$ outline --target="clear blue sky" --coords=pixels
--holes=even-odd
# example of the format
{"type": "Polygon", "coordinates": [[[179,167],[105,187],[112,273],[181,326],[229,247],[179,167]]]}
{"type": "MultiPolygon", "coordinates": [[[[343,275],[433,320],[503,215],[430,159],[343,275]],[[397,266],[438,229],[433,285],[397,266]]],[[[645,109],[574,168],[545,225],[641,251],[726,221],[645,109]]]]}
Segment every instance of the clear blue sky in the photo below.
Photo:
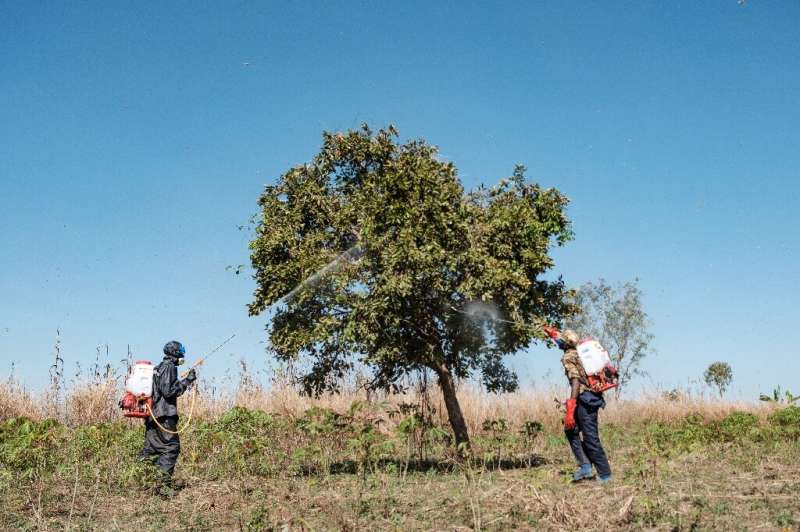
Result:
{"type": "MultiPolygon", "coordinates": [[[[568,194],[576,239],[557,253],[557,271],[572,285],[602,277],[615,282],[640,277],[659,352],[645,363],[653,381],[669,387],[697,378],[710,361],[729,360],[734,370],[733,397],[751,398],[779,384],[796,391],[800,364],[792,336],[800,322],[798,241],[800,190],[800,3],[726,2],[576,2],[520,3],[414,2],[0,2],[0,378],[15,364],[17,376],[33,388],[46,383],[56,330],[60,327],[68,373],[93,361],[96,345],[108,343],[114,360],[123,357],[128,343],[140,358],[157,358],[165,341],[180,338],[195,355],[214,346],[234,331],[240,334],[207,369],[207,375],[221,376],[237,357],[263,367],[262,319],[248,319],[245,308],[254,285],[248,275],[234,276],[225,266],[248,262],[248,234],[237,229],[254,211],[261,188],[291,166],[309,160],[319,147],[321,131],[395,123],[404,137],[425,137],[456,163],[466,187],[495,182],[524,162],[531,178],[568,194]]],[[[512,358],[524,381],[559,378],[556,352],[539,347],[512,358]]]]}

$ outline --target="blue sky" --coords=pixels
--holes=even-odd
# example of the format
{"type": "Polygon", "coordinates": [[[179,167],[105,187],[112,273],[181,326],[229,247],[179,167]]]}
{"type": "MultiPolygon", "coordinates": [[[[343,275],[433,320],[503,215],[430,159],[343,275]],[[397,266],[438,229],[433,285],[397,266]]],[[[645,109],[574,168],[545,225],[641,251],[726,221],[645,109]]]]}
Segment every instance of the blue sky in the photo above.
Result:
{"type": "MultiPolygon", "coordinates": [[[[238,335],[206,368],[206,375],[221,377],[238,357],[263,368],[262,318],[248,318],[245,310],[254,284],[248,275],[235,276],[225,267],[248,262],[248,234],[237,229],[254,212],[259,191],[289,167],[310,159],[319,147],[321,131],[394,123],[404,137],[425,137],[458,166],[465,187],[494,183],[524,162],[532,179],[569,195],[576,240],[556,252],[557,270],[572,286],[602,277],[613,282],[639,278],[659,351],[645,363],[651,382],[668,387],[696,380],[712,360],[728,360],[734,369],[733,397],[750,398],[779,384],[794,390],[800,366],[791,335],[800,322],[798,268],[800,105],[800,3],[716,2],[435,3],[343,2],[0,2],[0,378],[11,370],[31,388],[45,384],[58,328],[68,369],[92,363],[97,345],[109,343],[112,360],[123,357],[128,343],[138,358],[157,358],[165,341],[180,338],[194,354],[210,349],[235,331],[238,335]]],[[[525,383],[558,380],[557,352],[539,347],[511,359],[525,383]]]]}

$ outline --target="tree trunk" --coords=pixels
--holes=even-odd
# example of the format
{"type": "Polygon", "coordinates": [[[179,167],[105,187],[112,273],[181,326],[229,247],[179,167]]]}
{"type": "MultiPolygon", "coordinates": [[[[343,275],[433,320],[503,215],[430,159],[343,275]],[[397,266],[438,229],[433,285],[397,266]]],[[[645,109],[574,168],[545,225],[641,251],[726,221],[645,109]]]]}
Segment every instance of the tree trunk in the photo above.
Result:
{"type": "Polygon", "coordinates": [[[457,446],[464,444],[469,445],[469,437],[467,427],[456,394],[454,381],[448,367],[443,362],[437,367],[433,368],[437,374],[439,383],[447,411],[449,421],[454,432],[457,446]]]}

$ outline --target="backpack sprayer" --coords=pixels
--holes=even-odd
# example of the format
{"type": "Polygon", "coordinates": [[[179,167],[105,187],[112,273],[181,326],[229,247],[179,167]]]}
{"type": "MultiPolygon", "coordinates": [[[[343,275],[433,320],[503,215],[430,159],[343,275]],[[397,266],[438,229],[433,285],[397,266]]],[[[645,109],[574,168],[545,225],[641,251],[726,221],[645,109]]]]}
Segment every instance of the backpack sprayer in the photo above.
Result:
{"type": "MultiPolygon", "coordinates": [[[[588,337],[577,341],[576,348],[578,358],[587,376],[587,382],[591,390],[597,393],[601,393],[618,386],[618,371],[613,365],[607,350],[595,339],[588,337]]],[[[555,341],[559,340],[562,333],[553,327],[545,325],[541,328],[555,341]]]]}
{"type": "MultiPolygon", "coordinates": [[[[606,349],[595,339],[588,337],[577,341],[576,348],[579,360],[587,377],[587,383],[591,390],[597,393],[601,393],[618,386],[618,371],[614,366],[606,349]]],[[[557,342],[562,338],[562,333],[554,327],[547,325],[536,325],[521,323],[492,316],[485,316],[489,320],[523,327],[535,330],[543,330],[553,340],[557,342]]],[[[451,307],[451,309],[458,313],[473,317],[470,313],[451,307]]]]}
{"type": "MultiPolygon", "coordinates": [[[[123,416],[131,418],[145,418],[152,417],[163,431],[171,433],[178,433],[185,429],[191,419],[197,387],[193,385],[192,403],[187,421],[183,428],[177,431],[171,431],[161,426],[157,419],[152,414],[152,405],[154,366],[149,360],[138,360],[132,367],[125,384],[125,394],[119,402],[119,406],[123,411],[123,416]]],[[[194,363],[181,377],[185,378],[189,371],[202,365],[206,359],[216,352],[237,335],[233,334],[218,346],[194,363]]]]}

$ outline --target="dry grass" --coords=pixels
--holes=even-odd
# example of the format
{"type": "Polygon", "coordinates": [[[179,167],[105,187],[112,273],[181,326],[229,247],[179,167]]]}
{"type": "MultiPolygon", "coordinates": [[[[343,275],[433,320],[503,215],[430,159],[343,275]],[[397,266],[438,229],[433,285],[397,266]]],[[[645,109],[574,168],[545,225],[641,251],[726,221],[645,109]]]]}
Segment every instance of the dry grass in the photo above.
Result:
{"type": "Polygon", "coordinates": [[[84,425],[95,423],[99,421],[109,421],[119,417],[119,409],[117,405],[119,392],[115,381],[109,380],[95,384],[84,383],[75,387],[65,401],[66,411],[66,418],[70,424],[84,425]]]}
{"type": "Polygon", "coordinates": [[[29,391],[22,387],[12,379],[8,379],[6,382],[0,383],[0,419],[9,419],[17,417],[28,417],[34,419],[40,419],[45,416],[46,410],[42,407],[45,401],[43,396],[31,394],[29,391]]]}
{"type": "MultiPolygon", "coordinates": [[[[447,415],[440,392],[435,385],[423,397],[418,389],[393,395],[368,394],[361,388],[351,386],[340,393],[314,398],[300,394],[297,389],[283,382],[277,382],[268,387],[258,384],[245,372],[234,389],[221,390],[201,382],[195,395],[188,393],[179,399],[179,406],[184,417],[191,411],[194,420],[215,420],[235,406],[296,418],[313,407],[329,408],[337,412],[346,412],[355,402],[367,400],[384,405],[382,430],[393,431],[400,417],[388,415],[402,404],[419,404],[423,401],[430,406],[434,424],[448,426],[447,415]]],[[[119,420],[121,416],[117,403],[122,394],[121,378],[86,379],[61,387],[57,395],[48,390],[32,393],[12,379],[0,383],[0,421],[21,417],[37,420],[52,418],[72,427],[119,420]]],[[[520,426],[529,421],[539,421],[549,432],[560,432],[563,415],[561,404],[566,390],[558,388],[540,389],[526,389],[506,394],[488,394],[474,386],[462,385],[458,392],[459,400],[471,434],[479,432],[485,420],[502,420],[513,426],[520,426]]],[[[671,399],[659,394],[628,400],[616,400],[612,395],[607,398],[608,403],[602,414],[603,423],[627,426],[638,423],[669,422],[680,420],[691,414],[697,414],[709,421],[716,421],[735,411],[755,413],[762,421],[776,406],[770,403],[731,402],[685,393],[671,399]]]]}
{"type": "MultiPolygon", "coordinates": [[[[52,417],[71,426],[116,420],[120,415],[117,402],[122,393],[118,380],[110,379],[97,382],[81,382],[67,387],[56,402],[48,392],[32,393],[12,380],[0,383],[0,420],[23,416],[36,420],[52,417]]],[[[235,406],[289,416],[298,417],[311,407],[322,407],[343,413],[356,401],[369,399],[364,390],[346,390],[339,394],[312,398],[302,395],[293,387],[279,383],[267,388],[248,380],[235,389],[222,392],[200,385],[194,405],[194,419],[214,420],[235,406]]],[[[507,394],[488,394],[475,387],[462,386],[458,394],[465,418],[471,431],[477,431],[486,419],[503,419],[514,425],[520,425],[527,421],[537,420],[553,431],[560,426],[562,415],[558,400],[563,398],[565,389],[526,389],[507,394]]],[[[687,414],[697,413],[710,421],[718,420],[735,411],[751,412],[763,419],[774,409],[774,405],[762,403],[730,402],[706,397],[683,394],[674,400],[660,395],[644,396],[629,400],[616,400],[612,397],[607,398],[608,404],[602,415],[604,423],[627,425],[642,422],[669,422],[685,418],[687,414]]],[[[402,403],[419,404],[420,393],[412,391],[406,393],[383,396],[370,395],[370,399],[397,406],[402,403]]],[[[440,392],[435,388],[429,391],[428,399],[434,410],[434,420],[444,426],[448,422],[440,392]]],[[[187,394],[179,400],[184,416],[191,408],[192,394],[187,394]]]]}
{"type": "MultiPolygon", "coordinates": [[[[379,442],[393,442],[383,466],[359,466],[358,430],[316,437],[302,431],[296,421],[314,405],[344,412],[367,395],[356,390],[316,399],[301,396],[291,387],[279,384],[267,389],[246,378],[227,393],[202,386],[195,405],[195,418],[204,421],[185,434],[177,475],[189,484],[174,500],[164,502],[146,487],[150,481],[135,457],[141,442],[140,422],[99,424],[121,418],[115,404],[120,392],[114,379],[62,386],[60,395],[28,392],[12,381],[0,384],[0,421],[24,415],[38,421],[55,414],[64,425],[52,432],[41,423],[31,452],[19,443],[28,433],[16,431],[5,443],[0,436],[0,499],[6,512],[0,516],[0,528],[114,530],[268,530],[272,529],[353,530],[367,529],[596,530],[778,529],[795,526],[800,518],[800,448],[793,432],[780,433],[772,442],[768,416],[775,407],[767,404],[737,404],[686,395],[671,400],[663,396],[610,402],[601,416],[606,444],[616,479],[608,488],[591,482],[575,486],[567,481],[574,465],[561,431],[561,413],[555,400],[562,390],[524,390],[513,394],[490,395],[464,385],[458,394],[474,439],[476,456],[485,457],[500,444],[505,461],[484,458],[473,465],[457,463],[443,447],[431,447],[431,463],[409,471],[405,438],[394,431],[398,418],[387,415],[401,403],[416,403],[422,398],[416,393],[371,398],[384,414],[379,442]],[[699,414],[708,422],[721,420],[735,410],[755,413],[763,429],[759,436],[716,442],[680,432],[688,414],[699,414]],[[247,415],[231,423],[232,406],[274,413],[263,427],[254,429],[247,415]],[[530,445],[519,438],[519,428],[531,419],[543,423],[545,432],[530,445]],[[505,419],[509,427],[500,440],[482,427],[484,421],[505,419]],[[307,469],[303,464],[318,464],[326,451],[340,469],[307,469]],[[31,462],[30,469],[16,468],[8,453],[31,462]],[[674,441],[684,447],[664,450],[663,443],[674,441]],[[654,423],[674,423],[674,430],[654,423]]],[[[447,425],[441,399],[434,390],[428,397],[436,423],[447,425]]],[[[190,407],[190,398],[182,398],[184,415],[190,407]]]]}

